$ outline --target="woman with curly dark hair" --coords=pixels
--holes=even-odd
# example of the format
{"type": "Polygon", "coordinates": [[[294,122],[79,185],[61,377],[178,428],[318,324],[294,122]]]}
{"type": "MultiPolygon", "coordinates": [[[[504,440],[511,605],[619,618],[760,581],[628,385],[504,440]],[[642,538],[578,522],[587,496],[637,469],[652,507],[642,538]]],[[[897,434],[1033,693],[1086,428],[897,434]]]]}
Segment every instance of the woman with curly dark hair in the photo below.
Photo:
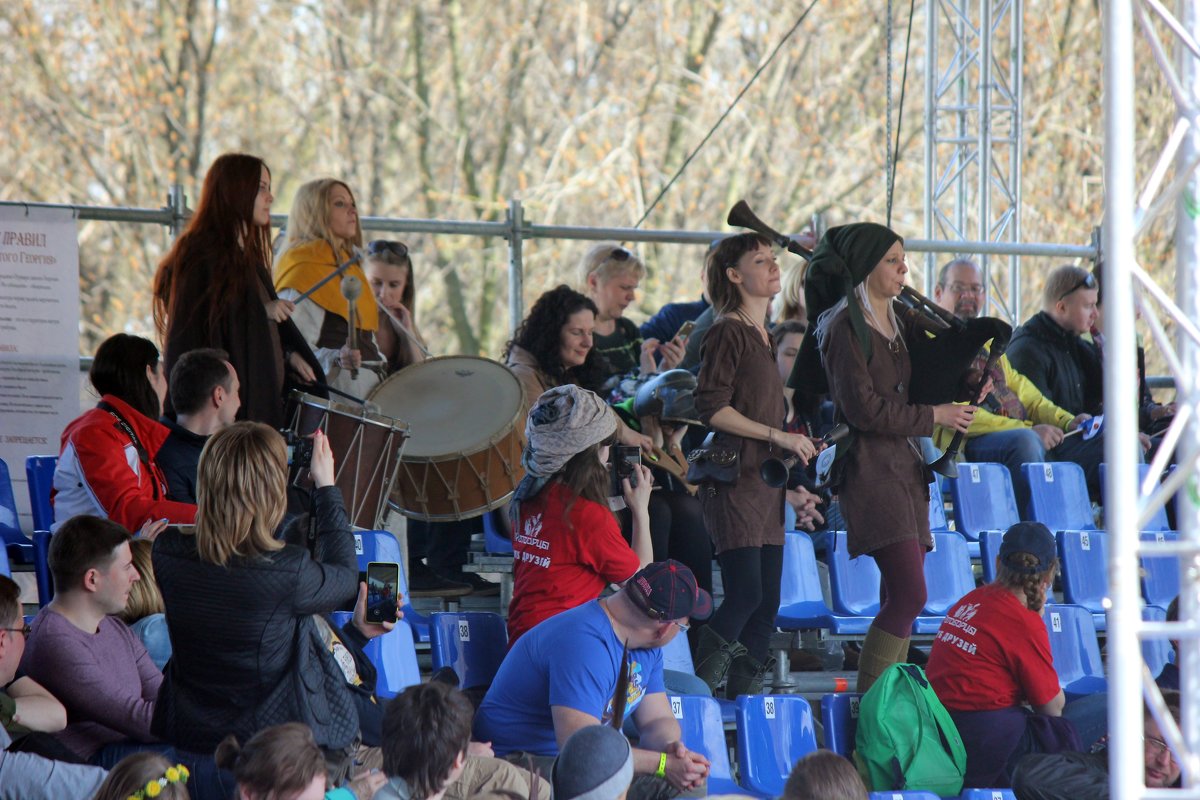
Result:
{"type": "MultiPolygon", "coordinates": [[[[505,349],[504,361],[521,382],[524,394],[523,419],[541,395],[548,389],[567,384],[574,384],[591,391],[599,391],[610,371],[600,355],[594,349],[594,336],[597,307],[589,298],[565,285],[560,285],[539,297],[505,349]]],[[[622,444],[642,447],[645,452],[653,452],[653,442],[649,437],[633,431],[623,423],[618,423],[618,437],[622,444]]]]}

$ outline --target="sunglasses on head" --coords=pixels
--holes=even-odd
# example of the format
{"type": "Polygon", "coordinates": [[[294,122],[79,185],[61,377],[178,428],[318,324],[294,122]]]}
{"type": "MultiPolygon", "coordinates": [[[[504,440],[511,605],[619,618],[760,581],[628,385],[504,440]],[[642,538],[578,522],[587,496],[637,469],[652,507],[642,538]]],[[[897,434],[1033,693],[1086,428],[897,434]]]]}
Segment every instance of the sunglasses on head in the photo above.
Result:
{"type": "Polygon", "coordinates": [[[399,241],[387,240],[373,240],[367,244],[367,252],[368,256],[374,256],[389,252],[399,258],[403,258],[408,256],[409,250],[405,243],[399,241]]]}
{"type": "Polygon", "coordinates": [[[622,262],[630,260],[633,256],[632,252],[622,247],[615,247],[609,255],[608,259],[613,261],[622,262]]]}
{"type": "Polygon", "coordinates": [[[1069,295],[1081,289],[1093,289],[1097,288],[1096,280],[1093,274],[1089,273],[1085,273],[1082,277],[1066,291],[1057,298],[1060,301],[1069,295]]]}

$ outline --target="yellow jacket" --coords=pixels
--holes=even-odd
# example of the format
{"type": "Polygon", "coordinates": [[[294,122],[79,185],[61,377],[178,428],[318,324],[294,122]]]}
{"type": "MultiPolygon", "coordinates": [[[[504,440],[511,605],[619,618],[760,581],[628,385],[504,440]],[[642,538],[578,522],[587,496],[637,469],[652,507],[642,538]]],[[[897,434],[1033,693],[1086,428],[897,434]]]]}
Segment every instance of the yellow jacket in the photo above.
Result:
{"type": "MultiPolygon", "coordinates": [[[[1048,400],[1034,384],[1010,365],[1007,355],[1002,355],[998,361],[1008,388],[1015,393],[1028,415],[1027,420],[1019,420],[999,415],[979,407],[967,432],[967,438],[1019,428],[1030,428],[1038,424],[1050,424],[1065,430],[1075,416],[1048,400]]],[[[935,425],[934,444],[944,450],[953,436],[953,430],[935,425]]]]}
{"type": "MultiPolygon", "coordinates": [[[[294,246],[281,254],[275,265],[275,286],[277,291],[287,288],[304,293],[337,268],[339,260],[334,257],[332,246],[326,241],[319,239],[294,246]]],[[[357,329],[375,332],[378,327],[378,308],[361,263],[354,263],[343,274],[356,276],[361,282],[362,290],[355,304],[357,315],[357,329]]],[[[347,300],[341,293],[340,278],[328,282],[310,296],[311,300],[325,310],[346,319],[348,310],[347,300]]],[[[343,253],[343,258],[349,258],[348,254],[343,253]]]]}

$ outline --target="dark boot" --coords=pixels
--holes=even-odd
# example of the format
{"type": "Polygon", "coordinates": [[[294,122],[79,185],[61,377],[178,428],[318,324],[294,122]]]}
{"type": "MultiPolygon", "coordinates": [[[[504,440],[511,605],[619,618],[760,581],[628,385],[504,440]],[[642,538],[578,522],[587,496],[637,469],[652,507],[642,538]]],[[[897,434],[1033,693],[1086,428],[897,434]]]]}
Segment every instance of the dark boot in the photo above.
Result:
{"type": "Polygon", "coordinates": [[[765,663],[759,662],[746,652],[733,660],[729,670],[725,693],[726,699],[735,700],[739,695],[762,694],[765,674],[774,668],[776,662],[775,658],[768,658],[765,663]]]}
{"type": "Polygon", "coordinates": [[[746,653],[744,646],[737,642],[728,643],[708,625],[698,630],[697,641],[693,656],[694,673],[713,690],[723,681],[734,659],[746,653]]]}

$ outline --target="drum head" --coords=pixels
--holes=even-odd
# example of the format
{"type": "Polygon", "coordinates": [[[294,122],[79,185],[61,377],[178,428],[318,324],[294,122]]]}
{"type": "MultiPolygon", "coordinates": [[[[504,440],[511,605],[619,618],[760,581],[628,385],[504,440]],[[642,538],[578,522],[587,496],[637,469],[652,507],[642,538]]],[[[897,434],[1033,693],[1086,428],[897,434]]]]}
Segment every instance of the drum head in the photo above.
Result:
{"type": "Polygon", "coordinates": [[[403,459],[442,457],[478,451],[516,421],[522,407],[522,388],[516,376],[504,365],[488,359],[469,356],[448,356],[431,359],[408,367],[383,381],[368,398],[380,407],[381,412],[408,423],[410,437],[404,449],[403,459]]]}

